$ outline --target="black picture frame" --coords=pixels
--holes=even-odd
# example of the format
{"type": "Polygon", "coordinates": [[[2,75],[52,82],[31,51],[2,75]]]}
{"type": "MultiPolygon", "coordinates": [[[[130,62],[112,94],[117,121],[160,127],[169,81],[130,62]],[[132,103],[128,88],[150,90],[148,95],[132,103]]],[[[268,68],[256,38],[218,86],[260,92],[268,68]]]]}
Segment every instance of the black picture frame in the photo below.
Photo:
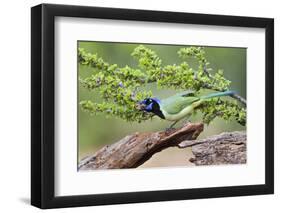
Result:
{"type": "Polygon", "coordinates": [[[123,9],[119,9],[96,7],[42,4],[31,8],[31,125],[31,204],[43,209],[50,208],[69,207],[127,203],[162,201],[205,198],[210,198],[266,194],[270,194],[274,193],[274,20],[269,18],[263,18],[217,15],[141,10],[123,9]],[[55,183],[54,159],[55,127],[55,108],[54,61],[55,57],[54,50],[54,24],[55,18],[60,16],[67,17],[94,18],[154,22],[175,23],[209,25],[261,28],[265,29],[266,37],[265,59],[266,63],[265,67],[266,75],[265,81],[266,85],[266,116],[265,159],[265,184],[259,185],[233,186],[206,188],[138,192],[122,193],[63,196],[57,197],[54,195],[55,183]]]}

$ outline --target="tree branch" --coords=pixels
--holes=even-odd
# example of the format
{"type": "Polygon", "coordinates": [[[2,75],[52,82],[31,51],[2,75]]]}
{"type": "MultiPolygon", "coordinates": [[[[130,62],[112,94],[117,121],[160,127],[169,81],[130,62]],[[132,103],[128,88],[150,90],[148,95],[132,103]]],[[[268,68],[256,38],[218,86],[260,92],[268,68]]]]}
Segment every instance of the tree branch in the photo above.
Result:
{"type": "Polygon", "coordinates": [[[223,164],[230,163],[246,163],[246,132],[238,132],[224,133],[203,139],[195,140],[199,134],[203,131],[203,124],[197,123],[192,124],[190,123],[180,128],[169,131],[163,131],[148,133],[137,133],[127,136],[115,143],[109,146],[105,146],[93,155],[85,158],[80,161],[78,168],[80,170],[131,168],[135,168],[141,165],[152,157],[156,153],[170,147],[178,146],[180,148],[192,147],[192,151],[195,157],[189,160],[196,165],[223,164]]]}
{"type": "MultiPolygon", "coordinates": [[[[246,107],[247,106],[247,102],[246,99],[241,96],[237,94],[234,94],[230,96],[235,99],[241,103],[246,107]]],[[[214,90],[220,92],[224,92],[224,90],[222,90],[214,88],[214,86],[204,83],[203,82],[202,88],[207,89],[214,90]]],[[[205,64],[204,68],[204,72],[207,76],[208,78],[212,79],[212,77],[208,71],[207,72],[206,66],[205,64]]],[[[150,80],[143,80],[142,83],[155,83],[156,81],[157,80],[153,80],[149,79],[150,80]]],[[[195,71],[194,74],[194,80],[197,80],[197,75],[195,71]]]]}
{"type": "Polygon", "coordinates": [[[246,163],[246,141],[247,139],[246,132],[242,131],[241,132],[237,131],[238,132],[228,132],[217,135],[212,136],[205,139],[186,141],[181,142],[178,146],[180,148],[192,147],[192,151],[195,157],[189,160],[196,165],[203,165],[226,164],[241,164],[246,163]]]}
{"type": "Polygon", "coordinates": [[[246,141],[246,133],[243,131],[237,131],[233,132],[225,132],[218,135],[211,136],[207,138],[203,139],[191,140],[187,140],[183,141],[180,143],[178,145],[179,148],[184,148],[193,146],[205,143],[215,143],[219,142],[228,143],[240,143],[246,141]]]}
{"type": "Polygon", "coordinates": [[[79,163],[78,169],[81,170],[103,169],[124,168],[134,168],[139,166],[151,158],[154,154],[163,150],[169,147],[177,146],[181,142],[185,140],[189,140],[194,139],[202,132],[204,127],[202,123],[197,123],[191,124],[191,123],[183,126],[183,127],[169,131],[163,131],[148,133],[137,133],[127,136],[115,143],[109,146],[105,146],[93,155],[85,158],[79,163]]]}
{"type": "Polygon", "coordinates": [[[243,104],[245,105],[243,106],[247,106],[246,98],[245,100],[242,96],[241,96],[237,94],[233,94],[232,96],[231,94],[231,97],[237,100],[243,104]]]}

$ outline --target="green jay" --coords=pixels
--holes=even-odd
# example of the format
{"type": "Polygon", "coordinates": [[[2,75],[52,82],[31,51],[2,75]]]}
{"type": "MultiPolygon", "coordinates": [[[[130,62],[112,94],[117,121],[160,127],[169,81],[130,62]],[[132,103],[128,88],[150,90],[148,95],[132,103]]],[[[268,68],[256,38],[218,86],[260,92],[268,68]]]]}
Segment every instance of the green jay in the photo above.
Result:
{"type": "Polygon", "coordinates": [[[175,121],[170,127],[171,128],[181,119],[190,117],[196,107],[200,106],[205,100],[212,98],[224,96],[230,96],[236,93],[233,91],[218,92],[198,97],[194,95],[194,92],[190,91],[185,91],[185,92],[174,95],[165,99],[161,100],[157,98],[147,98],[139,102],[139,106],[138,109],[155,114],[161,118],[170,121],[175,121]]]}

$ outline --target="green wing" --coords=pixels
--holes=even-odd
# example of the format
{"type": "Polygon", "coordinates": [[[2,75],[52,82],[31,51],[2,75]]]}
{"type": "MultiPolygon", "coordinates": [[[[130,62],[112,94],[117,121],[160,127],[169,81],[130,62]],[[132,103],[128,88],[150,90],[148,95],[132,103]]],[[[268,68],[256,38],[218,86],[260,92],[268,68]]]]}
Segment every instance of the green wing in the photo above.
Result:
{"type": "Polygon", "coordinates": [[[187,91],[180,92],[168,98],[168,99],[172,98],[172,99],[177,96],[187,97],[192,96],[194,97],[195,95],[195,91],[191,90],[185,90],[187,91]]]}
{"type": "Polygon", "coordinates": [[[166,111],[167,113],[172,114],[176,114],[182,111],[182,110],[190,105],[195,102],[199,100],[200,100],[200,98],[192,96],[188,96],[188,97],[180,95],[178,95],[178,94],[168,98],[161,101],[161,105],[162,109],[166,111]]]}
{"type": "Polygon", "coordinates": [[[174,102],[175,99],[185,97],[193,97],[195,96],[195,92],[192,90],[186,90],[188,91],[184,91],[176,94],[165,99],[162,100],[166,102],[168,103],[173,102],[174,102]]]}

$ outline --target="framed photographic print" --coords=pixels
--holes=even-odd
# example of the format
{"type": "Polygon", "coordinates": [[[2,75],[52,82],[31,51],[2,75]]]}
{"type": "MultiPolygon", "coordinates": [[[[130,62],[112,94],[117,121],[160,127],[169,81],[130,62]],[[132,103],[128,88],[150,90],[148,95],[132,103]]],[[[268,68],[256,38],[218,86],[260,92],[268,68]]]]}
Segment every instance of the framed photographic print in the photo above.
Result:
{"type": "Polygon", "coordinates": [[[274,20],[269,18],[244,17],[171,12],[43,4],[31,8],[32,65],[31,70],[32,107],[31,172],[31,204],[41,208],[51,208],[189,199],[266,194],[271,194],[274,190],[274,84],[274,20]]]}

